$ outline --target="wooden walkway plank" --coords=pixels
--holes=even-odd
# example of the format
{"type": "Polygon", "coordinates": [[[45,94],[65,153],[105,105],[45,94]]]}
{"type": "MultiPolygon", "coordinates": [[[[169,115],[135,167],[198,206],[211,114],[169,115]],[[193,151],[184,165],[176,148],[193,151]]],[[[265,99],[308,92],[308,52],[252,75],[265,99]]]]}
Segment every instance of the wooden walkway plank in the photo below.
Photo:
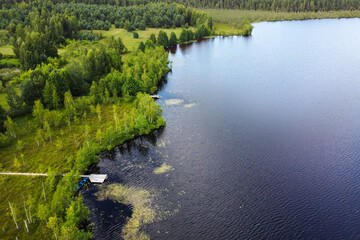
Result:
{"type": "MultiPolygon", "coordinates": [[[[84,178],[89,178],[91,183],[102,183],[108,178],[107,174],[92,174],[88,175],[79,175],[84,178]]],[[[23,173],[5,172],[0,172],[0,175],[14,175],[31,176],[48,176],[48,174],[44,173],[23,173]]],[[[63,174],[61,175],[65,176],[65,174],[63,174]]]]}

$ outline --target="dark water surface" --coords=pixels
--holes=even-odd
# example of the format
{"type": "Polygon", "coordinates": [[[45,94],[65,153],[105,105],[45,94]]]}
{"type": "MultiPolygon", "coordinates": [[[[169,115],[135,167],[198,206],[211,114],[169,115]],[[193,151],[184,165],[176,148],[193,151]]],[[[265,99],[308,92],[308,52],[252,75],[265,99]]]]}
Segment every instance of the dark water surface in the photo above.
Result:
{"type": "MultiPolygon", "coordinates": [[[[157,102],[163,106],[167,125],[165,129],[154,136],[135,140],[114,151],[112,155],[101,155],[100,172],[110,175],[107,184],[120,183],[149,190],[154,194],[154,206],[169,213],[162,220],[145,226],[144,231],[154,239],[360,239],[360,44],[360,19],[343,20],[319,20],[264,23],[255,24],[252,37],[220,37],[177,48],[176,53],[169,55],[174,67],[163,90],[158,94],[164,97],[157,102]],[[175,169],[162,175],[153,175],[153,169],[165,162],[175,169]],[[179,99],[175,105],[173,99],[179,99]]],[[[119,239],[125,216],[131,216],[131,210],[109,200],[101,202],[91,195],[98,189],[91,185],[84,194],[96,227],[94,235],[95,239],[119,239]]]]}

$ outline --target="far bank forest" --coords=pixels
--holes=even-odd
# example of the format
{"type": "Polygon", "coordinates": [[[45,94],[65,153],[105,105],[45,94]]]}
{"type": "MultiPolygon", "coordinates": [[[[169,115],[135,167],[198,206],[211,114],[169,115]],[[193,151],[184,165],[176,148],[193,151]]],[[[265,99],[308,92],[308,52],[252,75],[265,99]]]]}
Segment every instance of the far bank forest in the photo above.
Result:
{"type": "Polygon", "coordinates": [[[322,11],[358,12],[359,1],[314,0],[308,1],[257,0],[253,1],[238,0],[186,1],[159,1],[137,0],[121,1],[115,0],[43,1],[28,1],[0,0],[0,172],[48,173],[48,177],[0,176],[0,239],[91,239],[92,226],[89,220],[89,211],[84,205],[82,196],[75,190],[81,174],[88,174],[90,167],[98,162],[98,154],[102,151],[111,150],[125,141],[141,135],[148,134],[166,125],[161,108],[148,96],[158,91],[171,67],[166,50],[180,43],[184,44],[216,35],[252,35],[252,19],[237,12],[233,15],[221,12],[225,9],[270,11],[275,14],[306,12],[313,14],[322,11]]]}

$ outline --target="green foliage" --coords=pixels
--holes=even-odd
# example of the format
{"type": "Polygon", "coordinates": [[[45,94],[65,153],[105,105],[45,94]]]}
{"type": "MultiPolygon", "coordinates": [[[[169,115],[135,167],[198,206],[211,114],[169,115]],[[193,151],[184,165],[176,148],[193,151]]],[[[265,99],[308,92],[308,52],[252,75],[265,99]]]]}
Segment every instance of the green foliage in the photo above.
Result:
{"type": "MultiPolygon", "coordinates": [[[[195,29],[194,37],[195,39],[202,38],[206,37],[211,35],[211,31],[209,27],[208,27],[203,24],[199,26],[198,26],[196,30],[195,29]]],[[[249,22],[250,26],[252,25],[249,22]]],[[[251,31],[250,32],[251,34],[251,31]]]]}
{"type": "Polygon", "coordinates": [[[156,44],[157,40],[155,34],[153,33],[152,32],[149,39],[155,44],[156,44]]]}
{"type": "Polygon", "coordinates": [[[7,95],[7,102],[10,108],[10,111],[15,111],[20,110],[23,105],[23,99],[19,96],[17,94],[14,87],[12,86],[10,86],[6,88],[5,91],[7,95]]]}
{"type": "Polygon", "coordinates": [[[137,32],[133,32],[133,38],[139,38],[139,34],[137,32]]]}
{"type": "Polygon", "coordinates": [[[0,104],[0,132],[3,132],[5,130],[4,127],[4,122],[6,121],[7,117],[6,111],[0,104]]]}
{"type": "Polygon", "coordinates": [[[46,111],[45,110],[43,105],[40,100],[36,100],[33,108],[33,115],[34,117],[42,127],[43,123],[44,125],[44,120],[46,111]]]}
{"type": "Polygon", "coordinates": [[[11,139],[7,136],[9,135],[0,132],[0,148],[8,146],[11,144],[11,139]]]}
{"type": "Polygon", "coordinates": [[[6,59],[4,58],[0,60],[0,68],[19,68],[21,67],[21,63],[20,63],[19,59],[11,59],[13,58],[6,59]]]}
{"type": "MultiPolygon", "coordinates": [[[[84,231],[85,222],[88,217],[88,211],[84,206],[81,196],[77,198],[74,190],[78,178],[75,174],[84,173],[90,166],[98,161],[97,153],[102,150],[109,149],[137,135],[148,133],[157,128],[165,125],[160,109],[147,94],[157,90],[157,86],[168,71],[168,54],[161,47],[155,48],[151,39],[137,52],[127,55],[124,64],[120,55],[127,51],[120,38],[114,38],[108,42],[104,41],[103,46],[85,51],[80,57],[71,59],[68,65],[64,60],[49,58],[55,55],[52,48],[55,43],[64,43],[65,38],[78,37],[77,18],[87,19],[75,13],[81,12],[73,8],[58,13],[50,2],[40,1],[13,6],[20,11],[13,11],[12,18],[19,25],[8,23],[9,34],[15,38],[14,51],[20,58],[24,67],[29,70],[15,80],[21,84],[21,97],[9,88],[9,97],[12,108],[22,108],[26,106],[32,108],[34,119],[31,115],[13,120],[9,116],[5,122],[6,134],[0,134],[0,157],[6,170],[17,170],[33,172],[46,172],[46,167],[53,167],[61,173],[72,171],[62,178],[58,175],[49,177],[44,184],[44,193],[40,180],[34,180],[37,184],[35,189],[28,189],[34,196],[30,197],[29,204],[36,222],[32,227],[33,231],[26,237],[35,238],[39,236],[54,237],[58,239],[89,239],[92,235],[84,231]],[[24,162],[17,156],[9,154],[16,149],[15,142],[10,140],[11,136],[22,140],[25,147],[17,148],[26,157],[24,162]],[[90,113],[90,106],[97,104],[97,116],[90,113]],[[129,101],[123,101],[123,95],[136,96],[137,102],[133,102],[134,97],[128,97],[129,101]],[[110,108],[106,103],[115,103],[110,108]],[[88,127],[83,128],[85,120],[88,127]],[[96,133],[96,142],[92,141],[96,133]],[[40,49],[34,49],[38,44],[40,49]],[[49,230],[44,230],[45,225],[49,230]]],[[[155,13],[164,19],[157,19],[158,23],[165,26],[175,26],[177,21],[183,25],[188,18],[189,24],[196,24],[185,9],[174,5],[169,15],[180,12],[177,20],[167,19],[168,13],[155,13]]],[[[143,28],[149,24],[145,17],[137,17],[129,20],[132,26],[143,28]]],[[[8,9],[0,10],[1,25],[10,17],[8,9]]],[[[17,197],[21,184],[11,180],[18,188],[9,190],[17,197]]],[[[103,23],[108,27],[113,19],[103,23]]],[[[21,238],[23,233],[16,232],[21,238]]],[[[146,14],[146,8],[141,7],[146,14]]]]}
{"type": "Polygon", "coordinates": [[[54,103],[56,100],[58,107],[60,102],[63,102],[63,97],[66,91],[70,90],[70,76],[66,68],[64,69],[54,69],[50,74],[48,79],[49,83],[52,87],[52,90],[55,91],[55,95],[59,98],[55,100],[54,97],[55,97],[53,91],[52,94],[53,95],[52,100],[53,104],[52,105],[55,109],[56,107],[54,103]]]}
{"type": "Polygon", "coordinates": [[[91,164],[97,163],[98,159],[99,158],[95,155],[98,151],[96,145],[92,143],[89,143],[89,145],[85,144],[83,146],[78,152],[77,155],[75,162],[75,169],[77,173],[82,173],[86,171],[91,164]]]}
{"type": "Polygon", "coordinates": [[[14,51],[16,55],[20,60],[22,64],[24,69],[33,69],[40,63],[46,61],[48,57],[57,57],[58,55],[57,50],[53,42],[47,38],[45,34],[37,32],[30,32],[32,33],[27,33],[24,41],[20,36],[14,44],[14,51]]]}
{"type": "Polygon", "coordinates": [[[213,18],[211,17],[209,17],[208,22],[208,26],[211,31],[213,28],[213,18]]]}
{"type": "Polygon", "coordinates": [[[137,50],[140,51],[144,52],[145,50],[145,44],[142,42],[140,42],[138,47],[137,50]]]}
{"type": "Polygon", "coordinates": [[[18,127],[16,123],[17,122],[15,122],[8,116],[7,115],[7,119],[4,123],[4,126],[9,134],[14,138],[16,138],[18,134],[18,127]]]}
{"type": "Polygon", "coordinates": [[[177,38],[175,33],[173,32],[171,32],[169,41],[169,45],[172,46],[176,45],[177,43],[177,38]]]}
{"type": "Polygon", "coordinates": [[[80,31],[78,34],[77,39],[81,40],[98,41],[102,38],[98,35],[100,34],[95,34],[91,32],[87,31],[80,31]]]}
{"type": "Polygon", "coordinates": [[[158,34],[157,43],[158,44],[164,46],[168,46],[169,44],[168,36],[167,36],[166,32],[160,30],[158,34]]]}

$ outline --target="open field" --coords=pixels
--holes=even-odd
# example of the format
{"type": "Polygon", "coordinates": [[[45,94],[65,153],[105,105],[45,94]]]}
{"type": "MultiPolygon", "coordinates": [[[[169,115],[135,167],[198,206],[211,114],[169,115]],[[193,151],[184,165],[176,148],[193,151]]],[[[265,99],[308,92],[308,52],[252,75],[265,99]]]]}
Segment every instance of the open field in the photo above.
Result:
{"type": "Polygon", "coordinates": [[[101,32],[105,38],[99,41],[108,41],[111,37],[112,36],[116,37],[120,37],[127,48],[130,51],[136,50],[138,46],[141,41],[145,42],[150,36],[153,32],[157,37],[160,30],[161,30],[167,33],[168,37],[169,37],[171,32],[174,32],[178,38],[180,36],[181,28],[169,29],[152,28],[148,28],[145,30],[137,30],[135,31],[139,34],[139,38],[135,39],[132,32],[129,32],[124,29],[117,29],[113,25],[109,31],[93,31],[99,33],[101,32]]]}
{"type": "MultiPolygon", "coordinates": [[[[9,106],[7,102],[7,96],[5,92],[1,92],[3,93],[0,93],[0,104],[4,109],[8,111],[9,110],[9,106]]],[[[20,95],[20,88],[18,87],[16,87],[15,90],[18,95],[20,95]]]]}
{"type": "Polygon", "coordinates": [[[139,30],[135,31],[139,34],[139,38],[133,38],[133,33],[129,32],[124,29],[119,29],[112,26],[109,31],[101,30],[93,30],[94,33],[101,33],[103,37],[100,41],[96,42],[84,40],[82,41],[75,41],[66,46],[67,47],[59,48],[58,51],[59,55],[67,58],[72,57],[76,57],[82,55],[81,53],[92,47],[97,47],[101,44],[108,44],[112,36],[121,38],[128,51],[133,51],[137,50],[138,46],[141,41],[145,43],[145,42],[153,32],[157,37],[160,30],[166,32],[169,38],[171,32],[174,32],[179,38],[182,28],[171,29],[149,28],[145,30],[139,30]]]}
{"type": "Polygon", "coordinates": [[[297,20],[312,19],[335,18],[349,18],[360,17],[360,11],[341,11],[319,12],[282,12],[266,11],[244,10],[236,10],[214,9],[198,9],[206,12],[211,15],[215,23],[219,23],[232,25],[236,25],[244,19],[248,19],[252,22],[269,21],[297,20]]]}
{"type": "Polygon", "coordinates": [[[4,56],[5,54],[8,55],[14,55],[13,48],[11,45],[4,45],[6,46],[1,46],[0,49],[0,54],[1,52],[4,56]]]}

